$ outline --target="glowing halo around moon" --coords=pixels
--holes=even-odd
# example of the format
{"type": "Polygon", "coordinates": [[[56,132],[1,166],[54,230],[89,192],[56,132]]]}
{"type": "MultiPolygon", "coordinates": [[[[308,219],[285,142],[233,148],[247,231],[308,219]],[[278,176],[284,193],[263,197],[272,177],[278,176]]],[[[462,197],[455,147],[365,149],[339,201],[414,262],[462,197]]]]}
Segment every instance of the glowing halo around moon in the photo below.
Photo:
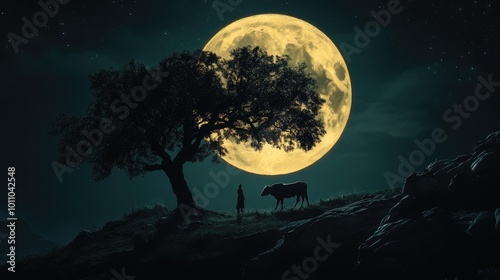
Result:
{"type": "Polygon", "coordinates": [[[298,149],[288,152],[274,148],[270,145],[266,144],[261,151],[256,151],[243,142],[238,144],[230,139],[225,141],[224,146],[228,151],[227,155],[222,157],[228,163],[247,172],[263,175],[279,175],[292,173],[310,166],[326,154],[337,142],[345,128],[350,112],[352,100],[352,91],[351,82],[347,66],[340,52],[333,42],[322,32],[312,25],[302,20],[289,16],[277,14],[262,14],[241,19],[230,24],[218,32],[206,45],[203,50],[213,52],[225,59],[229,59],[231,50],[248,45],[258,46],[271,55],[289,55],[291,59],[290,66],[296,66],[298,62],[305,61],[308,66],[307,70],[317,82],[319,94],[326,102],[320,111],[319,116],[324,122],[327,133],[313,149],[307,152],[298,149]]]}

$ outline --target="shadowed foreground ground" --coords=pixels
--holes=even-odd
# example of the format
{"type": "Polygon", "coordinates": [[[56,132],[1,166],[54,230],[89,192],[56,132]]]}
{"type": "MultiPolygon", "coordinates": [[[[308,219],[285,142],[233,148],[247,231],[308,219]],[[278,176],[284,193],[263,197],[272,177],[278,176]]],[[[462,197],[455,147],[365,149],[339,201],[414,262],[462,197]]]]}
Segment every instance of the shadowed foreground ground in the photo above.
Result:
{"type": "Polygon", "coordinates": [[[274,246],[276,242],[283,234],[283,227],[292,222],[315,217],[333,208],[338,207],[371,195],[367,194],[353,194],[321,202],[308,208],[282,211],[247,211],[239,218],[235,213],[211,212],[198,216],[192,216],[192,223],[179,225],[181,226],[160,224],[168,211],[161,206],[139,209],[127,214],[119,221],[108,222],[102,229],[91,231],[84,230],[69,244],[46,255],[35,255],[18,262],[16,275],[41,279],[112,279],[114,269],[120,273],[123,266],[128,274],[137,276],[137,279],[164,279],[161,275],[169,279],[190,279],[190,277],[201,277],[205,279],[221,276],[213,279],[239,279],[244,264],[260,253],[274,246]]]}
{"type": "MultiPolygon", "coordinates": [[[[500,279],[500,131],[477,144],[470,154],[458,156],[454,159],[435,161],[423,171],[407,177],[404,188],[371,194],[355,194],[324,201],[305,209],[276,212],[249,211],[240,220],[235,214],[212,212],[193,217],[191,224],[178,226],[163,218],[167,210],[159,206],[134,211],[119,221],[110,222],[98,231],[82,231],[72,243],[47,255],[33,257],[17,262],[17,279],[133,279],[165,279],[260,279],[312,279],[500,279]]],[[[8,273],[2,268],[2,279],[8,273]]]]}

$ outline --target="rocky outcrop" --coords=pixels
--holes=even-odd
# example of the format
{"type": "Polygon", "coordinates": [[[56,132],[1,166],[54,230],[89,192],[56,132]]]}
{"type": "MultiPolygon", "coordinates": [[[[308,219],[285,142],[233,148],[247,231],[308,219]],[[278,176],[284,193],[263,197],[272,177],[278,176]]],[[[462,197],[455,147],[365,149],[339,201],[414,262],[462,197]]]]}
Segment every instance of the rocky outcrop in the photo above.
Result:
{"type": "Polygon", "coordinates": [[[407,273],[424,276],[432,276],[442,279],[456,275],[473,279],[476,272],[487,266],[494,266],[500,264],[500,232],[499,228],[500,198],[500,132],[496,132],[477,144],[471,154],[458,156],[454,159],[437,161],[428,166],[423,172],[413,174],[407,178],[403,190],[404,196],[387,214],[374,234],[359,247],[359,261],[361,269],[396,272],[400,274],[407,273]]]}
{"type": "Polygon", "coordinates": [[[500,132],[496,132],[491,134],[484,140],[478,143],[474,148],[471,154],[459,156],[451,160],[439,160],[429,165],[424,171],[413,174],[406,179],[402,194],[413,196],[418,199],[428,207],[431,205],[453,210],[490,210],[500,206],[500,132]]]}
{"type": "Polygon", "coordinates": [[[318,217],[289,225],[289,229],[273,249],[258,256],[245,266],[244,279],[338,279],[453,279],[479,279],[481,273],[487,272],[489,277],[497,277],[500,263],[500,131],[490,135],[475,146],[472,153],[449,160],[439,160],[429,165],[424,171],[410,175],[406,180],[401,194],[388,197],[371,197],[345,207],[331,210],[318,217]],[[328,238],[339,246],[322,262],[314,254],[320,243],[317,238],[328,238]]]}
{"type": "Polygon", "coordinates": [[[409,274],[419,276],[418,278],[439,279],[452,278],[458,275],[466,279],[474,279],[478,271],[483,268],[497,265],[500,258],[500,236],[496,227],[495,213],[500,210],[476,212],[453,212],[437,207],[419,212],[416,217],[403,217],[395,219],[386,219],[368,239],[363,242],[359,248],[359,269],[388,275],[401,276],[409,274]]]}
{"type": "Polygon", "coordinates": [[[283,229],[285,233],[282,239],[278,241],[276,246],[267,252],[261,254],[244,267],[244,279],[283,279],[295,279],[292,275],[301,278],[298,274],[293,272],[293,266],[298,266],[307,279],[326,279],[322,277],[327,275],[331,277],[336,276],[342,269],[342,273],[353,273],[353,271],[345,271],[346,266],[354,268],[356,264],[357,249],[361,241],[369,237],[377,228],[381,219],[386,215],[392,205],[397,202],[401,195],[385,196],[381,195],[374,197],[370,197],[344,207],[331,210],[317,217],[307,220],[292,223],[283,229]],[[319,258],[315,259],[315,251],[318,251],[319,258]],[[310,269],[308,266],[317,266],[317,269],[310,269]],[[314,270],[314,274],[308,271],[314,270]]]}

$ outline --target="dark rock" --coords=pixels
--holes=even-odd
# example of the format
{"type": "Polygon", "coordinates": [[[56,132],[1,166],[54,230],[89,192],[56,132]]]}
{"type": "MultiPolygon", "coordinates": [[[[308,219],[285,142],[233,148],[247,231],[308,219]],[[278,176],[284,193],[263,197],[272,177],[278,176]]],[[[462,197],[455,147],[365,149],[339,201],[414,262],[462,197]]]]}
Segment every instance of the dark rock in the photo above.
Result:
{"type": "Polygon", "coordinates": [[[404,183],[403,190],[403,195],[409,195],[413,196],[417,198],[429,199],[433,199],[437,198],[437,196],[441,197],[444,195],[445,187],[437,178],[433,176],[429,173],[415,173],[406,178],[404,183]]]}
{"type": "Polygon", "coordinates": [[[456,235],[454,234],[461,226],[452,222],[453,213],[444,210],[439,208],[434,208],[421,213],[422,220],[418,220],[406,218],[381,225],[359,248],[359,256],[358,260],[360,264],[359,268],[368,274],[377,275],[402,275],[405,273],[416,274],[434,271],[436,263],[441,266],[440,271],[444,274],[453,267],[451,264],[457,255],[456,251],[460,250],[460,243],[464,236],[463,232],[456,235]]]}
{"type": "Polygon", "coordinates": [[[428,207],[433,207],[437,206],[452,210],[464,209],[477,211],[486,210],[491,210],[500,204],[500,187],[498,183],[500,179],[500,132],[491,134],[483,141],[477,144],[471,154],[462,155],[450,160],[439,160],[429,165],[424,171],[410,175],[405,181],[402,194],[411,195],[426,202],[428,207]]]}
{"type": "Polygon", "coordinates": [[[466,231],[468,234],[473,235],[485,237],[485,235],[492,235],[495,229],[495,220],[494,213],[489,211],[484,211],[480,213],[476,216],[476,217],[471,223],[469,227],[466,231]]]}
{"type": "Polygon", "coordinates": [[[371,234],[377,227],[380,220],[401,197],[401,195],[396,195],[388,198],[381,196],[377,198],[367,199],[342,207],[328,211],[321,215],[295,224],[294,228],[286,233],[276,244],[272,249],[259,255],[244,267],[244,279],[282,279],[284,273],[293,265],[302,264],[306,258],[311,257],[320,243],[318,239],[335,243],[339,245],[325,262],[318,264],[318,271],[310,275],[311,279],[324,279],[325,275],[336,275],[347,267],[354,269],[356,262],[357,248],[363,240],[371,234]]]}
{"type": "Polygon", "coordinates": [[[385,224],[386,223],[395,221],[402,218],[416,218],[419,214],[419,209],[420,205],[419,205],[417,200],[414,196],[406,195],[395,205],[391,208],[388,214],[382,219],[381,224],[385,224]]]}
{"type": "Polygon", "coordinates": [[[341,244],[325,263],[321,263],[313,274],[307,275],[308,279],[365,279],[369,277],[377,279],[442,279],[449,278],[470,279],[477,278],[479,270],[500,263],[500,170],[500,132],[492,134],[476,145],[472,153],[458,156],[453,159],[436,161],[428,166],[424,171],[410,175],[405,181],[402,194],[389,198],[366,196],[359,202],[329,211],[318,217],[290,224],[286,228],[287,232],[272,249],[259,255],[246,266],[244,272],[245,279],[280,279],[293,264],[300,264],[311,255],[318,243],[317,238],[330,237],[332,241],[341,244]]]}

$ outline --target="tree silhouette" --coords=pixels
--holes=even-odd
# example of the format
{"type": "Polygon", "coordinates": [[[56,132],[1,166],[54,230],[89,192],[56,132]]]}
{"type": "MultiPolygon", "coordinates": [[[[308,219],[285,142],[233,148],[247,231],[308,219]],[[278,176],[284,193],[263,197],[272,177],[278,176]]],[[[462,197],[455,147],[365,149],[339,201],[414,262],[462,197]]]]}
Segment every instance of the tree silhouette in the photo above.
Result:
{"type": "Polygon", "coordinates": [[[105,69],[90,76],[91,90],[95,98],[84,115],[77,117],[58,115],[55,120],[53,134],[61,136],[58,149],[63,156],[61,160],[68,164],[68,151],[78,151],[81,162],[90,162],[93,166],[93,176],[97,181],[111,175],[114,168],[124,169],[131,178],[152,171],[162,171],[167,175],[179,205],[197,207],[184,177],[183,163],[201,161],[211,156],[217,162],[217,155],[224,155],[228,152],[222,147],[225,140],[248,143],[258,151],[266,143],[288,152],[295,149],[311,150],[325,133],[324,124],[315,118],[324,101],[316,90],[316,82],[305,71],[305,64],[289,67],[290,58],[286,56],[273,57],[258,47],[247,46],[232,51],[230,60],[225,60],[213,54],[199,51],[175,53],[163,59],[153,70],[133,61],[119,70],[105,69]],[[84,136],[93,141],[90,147],[78,146],[84,136]],[[147,91],[137,89],[137,85],[145,85],[147,91]],[[105,127],[107,131],[99,133],[96,128],[105,127]]]}

